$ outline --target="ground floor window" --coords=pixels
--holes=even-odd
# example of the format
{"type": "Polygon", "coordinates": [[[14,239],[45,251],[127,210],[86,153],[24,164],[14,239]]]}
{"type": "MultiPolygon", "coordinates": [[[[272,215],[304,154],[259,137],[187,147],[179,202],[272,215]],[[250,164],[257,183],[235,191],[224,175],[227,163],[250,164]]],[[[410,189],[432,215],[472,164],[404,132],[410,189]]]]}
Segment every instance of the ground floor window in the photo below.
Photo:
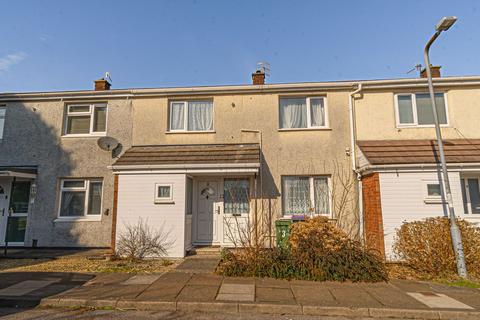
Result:
{"type": "Polygon", "coordinates": [[[328,177],[314,176],[284,176],[282,179],[282,195],[283,215],[304,214],[309,215],[313,214],[330,215],[330,197],[328,177]]]}
{"type": "Polygon", "coordinates": [[[229,214],[236,214],[249,213],[250,210],[249,205],[249,179],[243,178],[229,178],[224,180],[224,213],[229,214]]]}
{"type": "Polygon", "coordinates": [[[59,217],[73,217],[96,216],[101,215],[102,193],[102,181],[97,179],[61,179],[60,198],[60,204],[59,217]]]}
{"type": "Polygon", "coordinates": [[[466,177],[461,180],[462,187],[462,191],[464,206],[464,210],[465,214],[480,214],[480,196],[479,177],[466,177]]]}

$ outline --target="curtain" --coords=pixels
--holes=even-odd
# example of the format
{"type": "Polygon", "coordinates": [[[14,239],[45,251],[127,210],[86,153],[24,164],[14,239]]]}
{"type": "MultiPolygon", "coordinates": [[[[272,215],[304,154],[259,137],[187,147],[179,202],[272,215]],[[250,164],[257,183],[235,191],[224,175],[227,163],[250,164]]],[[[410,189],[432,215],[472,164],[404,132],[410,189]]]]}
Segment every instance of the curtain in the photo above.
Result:
{"type": "Polygon", "coordinates": [[[307,114],[306,99],[289,98],[287,99],[280,99],[280,128],[307,128],[307,114]]]}
{"type": "Polygon", "coordinates": [[[283,180],[283,184],[284,214],[290,215],[291,214],[307,214],[311,206],[310,199],[310,183],[308,177],[285,177],[283,180]]]}
{"type": "Polygon", "coordinates": [[[86,214],[92,215],[96,215],[101,214],[101,209],[102,187],[102,182],[90,182],[89,196],[88,213],[86,214]]]}
{"type": "Polygon", "coordinates": [[[170,117],[170,130],[180,130],[184,129],[184,102],[176,103],[175,102],[171,104],[170,117]]]}
{"type": "Polygon", "coordinates": [[[402,124],[410,124],[414,123],[413,115],[413,111],[411,95],[400,95],[396,98],[398,99],[398,103],[399,123],[402,124]]]}
{"type": "Polygon", "coordinates": [[[328,182],[327,178],[314,178],[314,184],[315,206],[315,214],[330,214],[329,193],[328,182]]]}
{"type": "MultiPolygon", "coordinates": [[[[430,99],[430,94],[416,94],[416,100],[418,120],[418,125],[429,125],[434,124],[433,111],[432,105],[430,99]]],[[[435,100],[440,124],[447,124],[446,117],[446,111],[445,106],[444,97],[443,93],[435,94],[435,100]]]]}
{"type": "Polygon", "coordinates": [[[188,104],[188,131],[204,131],[213,130],[213,101],[189,101],[188,104]]]}
{"type": "Polygon", "coordinates": [[[314,126],[325,126],[325,112],[324,99],[320,98],[321,99],[311,99],[311,125],[314,126]]]}
{"type": "Polygon", "coordinates": [[[230,214],[236,214],[249,213],[249,179],[225,179],[224,184],[224,212],[230,214]]]}
{"type": "Polygon", "coordinates": [[[96,106],[94,109],[94,126],[93,131],[96,132],[105,132],[106,130],[106,114],[107,108],[104,106],[96,106]]]}
{"type": "Polygon", "coordinates": [[[63,191],[62,194],[61,212],[60,215],[63,216],[82,216],[83,214],[85,202],[85,192],[81,192],[63,191]]]}
{"type": "Polygon", "coordinates": [[[90,132],[90,116],[68,116],[67,127],[67,133],[70,134],[86,134],[90,132]]]}

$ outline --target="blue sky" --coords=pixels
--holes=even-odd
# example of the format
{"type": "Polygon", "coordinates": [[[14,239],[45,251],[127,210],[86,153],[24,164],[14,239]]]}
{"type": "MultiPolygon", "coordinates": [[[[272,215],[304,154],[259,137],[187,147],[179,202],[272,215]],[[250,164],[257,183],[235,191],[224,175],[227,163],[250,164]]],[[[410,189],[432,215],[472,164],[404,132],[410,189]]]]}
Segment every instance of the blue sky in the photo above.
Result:
{"type": "Polygon", "coordinates": [[[230,1],[226,0],[182,1],[17,1],[0,1],[0,92],[71,90],[91,89],[93,80],[102,76],[106,70],[111,73],[114,88],[239,84],[249,83],[257,61],[266,60],[271,64],[271,77],[266,81],[273,83],[409,77],[406,72],[416,64],[423,62],[422,51],[439,18],[446,15],[456,15],[460,20],[436,42],[431,54],[432,63],[442,65],[443,75],[467,75],[480,74],[480,4],[476,1],[284,1],[230,1]]]}

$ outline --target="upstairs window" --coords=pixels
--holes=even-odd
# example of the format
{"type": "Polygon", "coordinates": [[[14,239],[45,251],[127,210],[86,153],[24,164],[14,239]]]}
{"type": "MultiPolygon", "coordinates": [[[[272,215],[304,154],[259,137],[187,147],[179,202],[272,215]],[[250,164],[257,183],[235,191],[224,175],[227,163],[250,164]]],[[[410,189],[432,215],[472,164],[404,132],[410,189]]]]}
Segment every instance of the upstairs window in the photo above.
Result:
{"type": "Polygon", "coordinates": [[[65,135],[103,135],[106,133],[107,117],[107,104],[76,104],[74,105],[68,105],[67,108],[65,128],[65,135]]]}
{"type": "Polygon", "coordinates": [[[280,129],[314,128],[324,128],[328,127],[326,104],[326,99],[323,97],[307,97],[305,98],[281,98],[280,101],[279,111],[280,129]]]}
{"type": "MultiPolygon", "coordinates": [[[[401,127],[410,126],[430,126],[434,125],[433,108],[430,99],[430,95],[427,93],[418,93],[416,94],[400,94],[396,95],[396,100],[397,126],[401,127]]],[[[448,123],[447,110],[444,93],[436,93],[435,98],[438,114],[440,124],[447,125],[448,123]]]]}
{"type": "Polygon", "coordinates": [[[0,139],[3,139],[3,135],[5,120],[6,111],[6,107],[4,106],[0,106],[0,139]]]}
{"type": "Polygon", "coordinates": [[[213,101],[203,100],[197,101],[173,101],[170,103],[169,116],[169,131],[174,132],[180,132],[213,131],[213,101]]]}

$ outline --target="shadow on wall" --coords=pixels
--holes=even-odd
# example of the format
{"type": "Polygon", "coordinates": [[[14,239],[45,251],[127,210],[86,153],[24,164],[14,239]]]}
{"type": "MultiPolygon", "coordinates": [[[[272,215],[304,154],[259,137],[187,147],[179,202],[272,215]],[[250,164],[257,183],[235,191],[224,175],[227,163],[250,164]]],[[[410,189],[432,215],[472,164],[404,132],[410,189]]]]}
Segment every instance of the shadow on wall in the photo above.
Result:
{"type": "MultiPolygon", "coordinates": [[[[25,235],[25,246],[32,246],[33,241],[37,242],[38,246],[49,246],[52,240],[54,225],[54,220],[57,216],[57,211],[58,177],[69,177],[74,167],[70,152],[63,149],[60,141],[63,119],[63,102],[23,103],[15,102],[7,104],[3,138],[0,142],[0,166],[17,167],[28,166],[37,167],[36,193],[30,202],[25,235]]],[[[70,230],[66,230],[66,235],[74,244],[77,240],[77,235],[73,234],[70,230]]]]}

